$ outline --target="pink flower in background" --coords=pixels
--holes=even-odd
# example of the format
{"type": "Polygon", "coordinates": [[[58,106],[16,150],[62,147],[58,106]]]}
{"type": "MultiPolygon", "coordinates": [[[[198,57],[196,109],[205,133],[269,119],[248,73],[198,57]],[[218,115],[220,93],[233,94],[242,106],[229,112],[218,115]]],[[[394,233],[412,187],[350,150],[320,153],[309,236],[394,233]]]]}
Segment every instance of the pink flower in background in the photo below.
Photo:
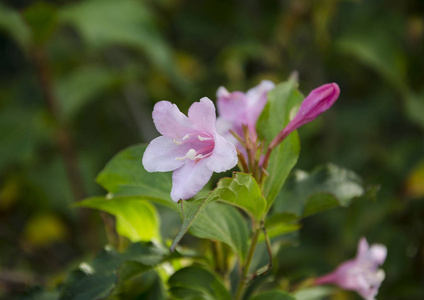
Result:
{"type": "Polygon", "coordinates": [[[216,132],[216,120],[215,107],[211,100],[205,97],[198,102],[193,103],[188,112],[188,117],[181,112],[176,105],[166,101],[157,102],[153,111],[153,120],[157,129],[162,135],[151,141],[144,153],[142,162],[145,169],[149,172],[164,172],[173,171],[171,196],[172,200],[177,202],[181,199],[189,199],[201,190],[211,177],[213,172],[222,172],[232,168],[238,163],[237,155],[234,145],[226,140],[216,132]]]}
{"type": "Polygon", "coordinates": [[[377,268],[384,263],[387,254],[387,250],[385,246],[380,244],[374,244],[370,248],[365,238],[362,238],[359,243],[357,255],[355,259],[347,261],[341,264],[336,270],[329,274],[323,276],[316,279],[315,284],[335,284],[346,290],[353,290],[360,294],[365,300],[374,300],[380,286],[385,277],[384,271],[377,268]]]}
{"type": "Polygon", "coordinates": [[[232,130],[240,136],[243,137],[242,125],[248,125],[251,140],[252,139],[256,139],[256,132],[255,127],[259,116],[263,110],[267,100],[267,93],[275,87],[274,83],[265,79],[257,86],[249,90],[245,93],[238,91],[230,92],[223,87],[220,87],[217,92],[217,104],[219,116],[217,122],[217,131],[238,147],[237,139],[231,134],[229,130],[232,130]]]}
{"type": "Polygon", "coordinates": [[[321,114],[330,108],[338,98],[340,93],[340,87],[335,83],[328,83],[330,84],[325,84],[311,91],[309,95],[305,98],[300,107],[296,115],[284,129],[272,142],[270,146],[271,148],[275,148],[282,141],[292,132],[301,126],[312,121],[316,118],[321,114]]]}

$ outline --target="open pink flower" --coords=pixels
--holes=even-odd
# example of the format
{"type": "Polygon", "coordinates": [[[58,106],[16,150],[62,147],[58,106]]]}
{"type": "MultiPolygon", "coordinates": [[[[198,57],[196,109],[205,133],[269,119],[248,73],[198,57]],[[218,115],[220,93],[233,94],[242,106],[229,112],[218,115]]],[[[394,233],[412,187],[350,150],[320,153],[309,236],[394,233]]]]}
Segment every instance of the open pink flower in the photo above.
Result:
{"type": "Polygon", "coordinates": [[[257,86],[249,90],[245,93],[239,91],[229,92],[225,87],[220,87],[217,92],[217,104],[219,116],[217,122],[217,131],[221,134],[235,145],[239,145],[236,139],[228,130],[232,130],[240,136],[243,137],[243,133],[242,126],[246,124],[249,129],[250,137],[252,139],[256,139],[256,132],[255,127],[259,116],[263,110],[267,100],[267,93],[275,87],[274,83],[265,79],[257,86]]]}
{"type": "Polygon", "coordinates": [[[205,97],[198,102],[193,103],[188,112],[188,117],[181,112],[176,105],[166,101],[157,102],[153,111],[153,120],[157,129],[162,135],[151,141],[144,153],[142,162],[145,169],[149,172],[162,172],[173,171],[171,196],[172,200],[177,202],[181,199],[189,199],[201,190],[211,177],[213,172],[222,172],[233,168],[237,163],[237,155],[234,145],[229,142],[216,132],[216,121],[215,106],[209,98],[205,97]]]}
{"type": "Polygon", "coordinates": [[[384,263],[387,254],[387,250],[385,246],[380,244],[374,244],[370,248],[365,238],[362,238],[359,243],[357,255],[355,259],[347,261],[341,264],[336,270],[329,274],[323,276],[316,279],[315,284],[335,284],[346,290],[353,290],[360,294],[365,300],[374,300],[380,286],[385,277],[384,271],[377,268],[384,263]]]}

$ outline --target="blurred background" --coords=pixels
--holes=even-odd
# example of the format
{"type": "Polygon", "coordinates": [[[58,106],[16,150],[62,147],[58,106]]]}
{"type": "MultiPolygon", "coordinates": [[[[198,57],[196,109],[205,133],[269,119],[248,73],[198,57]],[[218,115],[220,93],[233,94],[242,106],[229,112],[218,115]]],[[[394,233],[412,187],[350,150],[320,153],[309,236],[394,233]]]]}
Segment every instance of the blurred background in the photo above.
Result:
{"type": "MultiPolygon", "coordinates": [[[[353,170],[361,176],[366,184],[380,186],[376,202],[358,200],[348,209],[334,209],[304,221],[297,248],[283,248],[279,254],[283,271],[299,277],[328,272],[342,261],[355,256],[358,239],[365,235],[370,243],[384,243],[388,248],[388,257],[384,266],[386,278],[380,290],[379,299],[424,299],[424,0],[375,0],[371,1],[339,0],[308,1],[304,0],[221,1],[213,0],[100,0],[66,1],[3,0],[0,6],[0,298],[10,299],[35,286],[54,289],[77,263],[99,251],[107,241],[102,219],[98,212],[73,208],[71,204],[86,197],[105,194],[94,178],[114,154],[128,146],[149,141],[158,135],[151,120],[151,112],[155,101],[166,100],[176,103],[184,113],[192,102],[206,96],[215,101],[216,89],[222,84],[230,90],[247,90],[266,78],[276,83],[286,80],[295,69],[299,74],[300,90],[305,93],[326,82],[338,82],[342,94],[333,108],[318,120],[300,129],[302,151],[297,168],[309,171],[317,165],[330,162],[353,170]]],[[[340,292],[331,299],[360,299],[353,293],[340,292]]]]}

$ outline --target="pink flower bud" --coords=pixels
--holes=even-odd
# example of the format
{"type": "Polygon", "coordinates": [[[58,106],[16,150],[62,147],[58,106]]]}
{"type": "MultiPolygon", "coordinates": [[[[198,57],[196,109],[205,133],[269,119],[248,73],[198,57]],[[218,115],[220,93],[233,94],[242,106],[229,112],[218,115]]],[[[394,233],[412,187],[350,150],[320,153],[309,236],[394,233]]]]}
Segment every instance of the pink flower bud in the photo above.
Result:
{"type": "Polygon", "coordinates": [[[305,98],[300,107],[296,115],[284,129],[279,134],[271,143],[270,148],[275,148],[279,144],[292,132],[301,126],[312,121],[321,114],[330,108],[334,103],[338,99],[340,92],[339,86],[335,83],[329,83],[331,84],[326,84],[319,87],[310,92],[310,94],[305,98]]]}

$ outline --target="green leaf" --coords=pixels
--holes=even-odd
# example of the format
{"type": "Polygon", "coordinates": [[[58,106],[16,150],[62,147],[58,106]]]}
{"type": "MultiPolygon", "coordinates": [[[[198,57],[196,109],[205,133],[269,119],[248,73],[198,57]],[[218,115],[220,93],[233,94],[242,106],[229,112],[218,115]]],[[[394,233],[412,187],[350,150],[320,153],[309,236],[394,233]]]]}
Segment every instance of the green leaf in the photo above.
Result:
{"type": "Polygon", "coordinates": [[[181,269],[171,276],[168,282],[169,286],[169,291],[174,299],[189,299],[193,300],[202,299],[211,299],[230,300],[231,296],[223,284],[217,276],[209,271],[199,267],[192,267],[194,266],[181,269]]]}
{"type": "Polygon", "coordinates": [[[303,171],[296,171],[293,178],[289,181],[278,196],[274,208],[276,213],[291,213],[297,215],[299,218],[308,216],[336,206],[348,206],[353,198],[365,195],[365,189],[360,178],[353,172],[329,163],[328,165],[318,168],[309,174],[303,171]]]}
{"type": "Polygon", "coordinates": [[[273,291],[268,291],[258,294],[251,298],[251,300],[297,300],[293,296],[289,294],[279,290],[271,290],[273,291]]]}
{"type": "Polygon", "coordinates": [[[55,6],[49,3],[45,2],[36,2],[25,10],[23,15],[32,32],[33,41],[37,44],[45,44],[52,36],[56,30],[58,25],[57,18],[57,12],[55,6]]]}
{"type": "Polygon", "coordinates": [[[424,129],[424,92],[423,90],[420,94],[410,93],[409,94],[405,99],[406,103],[406,111],[410,119],[420,126],[424,129]]]}
{"type": "MultiPolygon", "coordinates": [[[[269,144],[278,134],[290,122],[290,116],[298,107],[304,99],[303,95],[297,90],[297,82],[292,78],[278,85],[268,93],[268,101],[258,120],[256,127],[260,138],[265,139],[269,144]]],[[[266,180],[263,190],[264,196],[267,202],[267,209],[269,209],[282,187],[289,173],[296,163],[300,152],[300,143],[297,132],[293,132],[286,138],[284,142],[274,149],[271,155],[267,171],[270,174],[266,180]]]]}
{"type": "Polygon", "coordinates": [[[160,172],[150,173],[146,171],[142,165],[142,160],[143,154],[147,145],[137,145],[128,148],[118,153],[106,166],[97,177],[97,182],[115,197],[126,196],[135,196],[154,201],[160,204],[168,207],[176,211],[180,211],[179,205],[170,199],[170,192],[172,187],[171,172],[160,172]]]}
{"type": "Polygon", "coordinates": [[[183,201],[183,208],[184,212],[183,223],[179,232],[175,238],[171,246],[171,251],[173,250],[191,225],[195,218],[197,218],[201,210],[210,203],[216,201],[221,201],[241,208],[258,221],[262,217],[265,211],[266,204],[265,200],[262,196],[260,189],[254,178],[249,174],[234,172],[233,178],[224,178],[219,181],[217,187],[205,198],[183,201]]]}
{"type": "Polygon", "coordinates": [[[293,132],[275,149],[273,151],[270,157],[269,166],[267,170],[270,175],[266,179],[263,190],[263,193],[266,198],[267,204],[267,210],[271,207],[275,199],[278,195],[286,180],[290,172],[296,164],[300,153],[300,141],[297,132],[293,132]]]}
{"type": "Polygon", "coordinates": [[[107,92],[110,87],[118,80],[118,75],[111,72],[105,68],[92,66],[89,67],[85,66],[75,70],[59,79],[56,85],[58,99],[60,100],[61,111],[66,118],[70,118],[76,114],[79,110],[91,100],[92,100],[97,96],[107,92]]]}
{"type": "Polygon", "coordinates": [[[1,4],[0,5],[0,30],[4,31],[12,37],[19,45],[23,50],[28,50],[30,46],[32,41],[31,32],[28,26],[25,22],[22,17],[18,12],[11,9],[1,4]]]}
{"type": "Polygon", "coordinates": [[[132,261],[140,263],[144,265],[146,270],[150,269],[160,263],[164,258],[167,253],[163,250],[150,243],[138,243],[130,245],[124,253],[119,253],[108,247],[103,250],[92,262],[80,264],[79,269],[72,272],[62,286],[61,291],[60,300],[86,300],[99,299],[108,296],[115,287],[118,280],[117,272],[120,266],[126,261],[132,261]]]}
{"type": "Polygon", "coordinates": [[[389,34],[384,34],[385,31],[372,28],[367,28],[366,32],[363,30],[346,34],[336,42],[336,46],[339,51],[343,53],[354,57],[364,64],[370,67],[380,74],[384,79],[388,81],[390,85],[396,88],[403,94],[407,89],[406,82],[406,58],[403,51],[396,40],[389,34]]]}
{"type": "Polygon", "coordinates": [[[239,256],[243,260],[245,259],[248,247],[249,231],[246,223],[242,216],[236,208],[222,203],[211,203],[204,208],[193,222],[189,232],[193,235],[200,238],[216,240],[223,242],[229,245],[239,256]]]}
{"type": "MultiPolygon", "coordinates": [[[[299,219],[296,215],[287,213],[285,214],[275,214],[267,217],[265,223],[266,228],[268,237],[271,239],[278,236],[300,230],[301,226],[300,224],[296,223],[299,219]]],[[[259,242],[264,241],[264,236],[262,233],[259,237],[259,242]]]]}
{"type": "Polygon", "coordinates": [[[320,300],[327,299],[327,297],[334,293],[334,289],[333,288],[321,286],[316,286],[318,287],[314,287],[302,289],[294,293],[294,296],[296,300],[320,300]]]}
{"type": "Polygon", "coordinates": [[[133,242],[154,240],[159,241],[161,240],[159,232],[159,217],[154,206],[146,201],[129,197],[121,197],[109,199],[106,199],[102,197],[96,197],[94,198],[90,198],[76,204],[77,206],[98,209],[110,213],[116,217],[116,229],[119,234],[126,237],[133,242]]]}
{"type": "Polygon", "coordinates": [[[144,2],[128,0],[114,1],[116,0],[88,0],[69,5],[61,10],[60,17],[61,22],[72,24],[80,33],[85,41],[91,46],[95,48],[100,48],[118,44],[128,46],[147,54],[152,62],[165,70],[169,70],[172,63],[170,48],[162,37],[154,21],[152,13],[144,2]]]}
{"type": "Polygon", "coordinates": [[[233,172],[233,178],[224,178],[219,181],[217,187],[211,192],[207,198],[207,202],[220,201],[236,206],[240,208],[257,220],[260,220],[265,212],[266,202],[256,181],[251,175],[237,172],[233,172]]]}
{"type": "Polygon", "coordinates": [[[277,85],[277,86],[268,93],[268,101],[257,121],[256,129],[260,138],[266,140],[269,144],[290,121],[290,115],[294,113],[297,110],[304,98],[302,94],[297,90],[298,82],[292,78],[290,79],[277,85]]]}

